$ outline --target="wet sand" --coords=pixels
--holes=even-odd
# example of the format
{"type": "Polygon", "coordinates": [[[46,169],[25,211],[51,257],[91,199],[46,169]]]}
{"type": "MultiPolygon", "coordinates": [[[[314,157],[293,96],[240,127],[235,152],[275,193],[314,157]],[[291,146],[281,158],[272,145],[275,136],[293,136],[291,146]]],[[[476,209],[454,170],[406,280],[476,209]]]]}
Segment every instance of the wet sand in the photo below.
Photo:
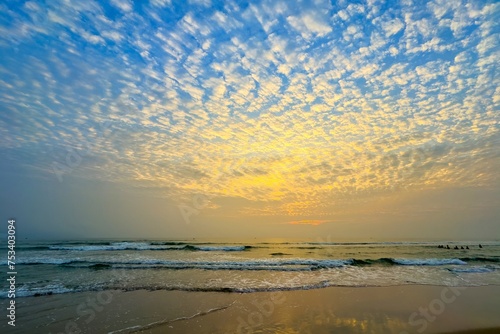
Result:
{"type": "MultiPolygon", "coordinates": [[[[243,294],[214,292],[158,291],[114,291],[91,292],[22,298],[17,299],[16,328],[8,326],[5,317],[0,327],[1,333],[202,333],[379,333],[459,333],[500,333],[500,286],[457,288],[434,286],[408,286],[389,287],[334,287],[322,289],[278,292],[264,292],[243,294]]],[[[5,310],[6,300],[2,300],[2,309],[5,310]]]]}

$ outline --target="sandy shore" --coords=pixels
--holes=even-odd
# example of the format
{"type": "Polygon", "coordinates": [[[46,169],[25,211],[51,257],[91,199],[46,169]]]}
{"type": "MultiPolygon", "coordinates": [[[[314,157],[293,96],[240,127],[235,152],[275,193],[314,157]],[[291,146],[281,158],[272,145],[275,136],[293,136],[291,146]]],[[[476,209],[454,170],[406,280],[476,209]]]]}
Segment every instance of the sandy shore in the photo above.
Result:
{"type": "MultiPolygon", "coordinates": [[[[500,333],[500,286],[457,288],[433,286],[398,286],[394,287],[367,287],[363,288],[335,287],[315,290],[253,293],[243,294],[210,292],[160,291],[105,291],[22,298],[17,299],[16,328],[8,326],[5,319],[0,326],[0,332],[5,333],[219,333],[395,333],[455,333],[460,331],[464,333],[500,333]]],[[[2,299],[2,309],[7,304],[2,299]]]]}

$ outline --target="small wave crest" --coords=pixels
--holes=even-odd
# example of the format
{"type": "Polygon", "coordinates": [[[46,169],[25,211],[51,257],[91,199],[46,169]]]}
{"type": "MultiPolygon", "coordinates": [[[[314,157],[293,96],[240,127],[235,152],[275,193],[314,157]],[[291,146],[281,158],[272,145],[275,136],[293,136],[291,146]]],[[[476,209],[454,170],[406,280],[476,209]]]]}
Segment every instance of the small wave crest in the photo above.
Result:
{"type": "Polygon", "coordinates": [[[466,265],[467,263],[459,259],[444,259],[431,258],[427,259],[393,259],[393,261],[397,264],[402,265],[425,266],[431,266],[454,265],[466,265]]]}
{"type": "Polygon", "coordinates": [[[117,242],[115,243],[106,244],[90,245],[55,245],[49,246],[50,251],[51,250],[82,251],[109,251],[132,250],[179,250],[186,246],[180,245],[165,245],[153,244],[142,242],[117,242]]]}
{"type": "Polygon", "coordinates": [[[53,245],[48,247],[49,250],[78,251],[118,251],[133,250],[144,251],[148,250],[155,251],[153,250],[164,251],[172,250],[209,251],[243,251],[252,248],[252,246],[239,245],[237,246],[228,245],[216,246],[203,246],[180,243],[156,243],[134,242],[117,242],[117,243],[90,245],[53,245]]]}
{"type": "MultiPolygon", "coordinates": [[[[141,290],[154,291],[181,291],[204,292],[242,293],[263,292],[281,291],[304,290],[318,289],[333,286],[329,281],[321,281],[321,282],[309,284],[289,286],[280,285],[267,287],[237,287],[211,286],[167,285],[141,285],[126,287],[111,285],[99,286],[91,285],[81,286],[78,288],[66,286],[62,284],[51,284],[39,287],[30,287],[24,286],[17,289],[16,297],[34,297],[80,292],[102,291],[106,290],[133,291],[141,290]]],[[[0,292],[0,299],[8,298],[7,292],[0,292]]]]}
{"type": "MultiPolygon", "coordinates": [[[[119,259],[107,261],[103,261],[90,258],[86,260],[79,259],[44,258],[37,257],[33,258],[21,258],[17,264],[25,265],[51,264],[56,265],[80,267],[91,267],[97,269],[115,268],[120,267],[124,269],[158,268],[173,269],[242,270],[315,270],[348,266],[434,266],[457,265],[467,265],[467,263],[461,259],[438,259],[434,258],[424,259],[395,259],[391,258],[369,259],[280,259],[276,257],[269,259],[253,260],[231,261],[187,261],[165,260],[150,258],[143,258],[136,260],[124,261],[119,259]]],[[[212,247],[200,251],[243,251],[246,246],[242,246],[237,248],[217,247],[212,247]]]]}
{"type": "MultiPolygon", "coordinates": [[[[72,288],[67,287],[61,284],[51,284],[41,287],[31,287],[21,286],[16,289],[16,297],[33,297],[56,294],[62,294],[66,293],[79,292],[80,290],[72,288]]],[[[7,291],[2,291],[0,294],[0,298],[7,298],[7,291]]]]}
{"type": "Polygon", "coordinates": [[[432,266],[455,265],[464,265],[468,264],[460,259],[439,259],[435,258],[419,259],[409,259],[397,258],[399,259],[391,258],[381,258],[379,259],[363,259],[365,260],[357,259],[351,259],[349,264],[355,266],[385,265],[416,266],[432,266]]]}
{"type": "Polygon", "coordinates": [[[339,260],[303,260],[298,259],[294,260],[270,260],[248,261],[180,261],[158,260],[122,261],[101,262],[73,261],[61,264],[66,267],[87,268],[98,270],[111,269],[171,269],[175,270],[188,269],[219,270],[241,270],[256,271],[260,270],[275,271],[311,271],[330,268],[338,268],[349,264],[349,261],[339,260]]]}
{"type": "MultiPolygon", "coordinates": [[[[16,265],[41,265],[45,264],[50,265],[61,265],[68,264],[74,262],[74,260],[57,258],[42,258],[36,257],[38,258],[18,258],[16,261],[16,265]]],[[[0,265],[6,265],[8,261],[0,261],[0,265]]]]}

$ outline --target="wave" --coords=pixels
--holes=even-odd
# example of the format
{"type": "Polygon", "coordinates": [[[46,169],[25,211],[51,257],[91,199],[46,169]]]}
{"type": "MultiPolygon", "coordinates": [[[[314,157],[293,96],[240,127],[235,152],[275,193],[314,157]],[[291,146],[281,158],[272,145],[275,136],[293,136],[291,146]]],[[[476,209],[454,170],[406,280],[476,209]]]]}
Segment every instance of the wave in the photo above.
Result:
{"type": "MultiPolygon", "coordinates": [[[[73,246],[77,247],[86,246],[113,246],[119,244],[148,244],[154,246],[181,246],[190,244],[193,245],[218,245],[218,242],[207,242],[192,239],[194,240],[172,240],[168,241],[154,240],[92,240],[54,241],[50,242],[46,241],[30,241],[17,245],[18,248],[31,249],[45,249],[49,247],[66,247],[73,246]]],[[[322,248],[330,246],[373,246],[377,247],[394,246],[398,247],[415,246],[419,246],[427,248],[432,247],[436,247],[441,244],[472,246],[477,245],[477,243],[465,242],[467,243],[451,242],[370,242],[323,242],[319,241],[317,242],[253,242],[254,248],[273,248],[271,246],[290,246],[290,248],[302,248],[315,247],[322,248]]],[[[500,242],[496,241],[485,241],[480,243],[484,246],[500,246],[500,242]]],[[[233,243],[231,242],[228,244],[240,244],[237,242],[233,243]]],[[[5,246],[0,246],[0,248],[5,248],[5,246]]]]}
{"type": "Polygon", "coordinates": [[[247,261],[180,261],[158,260],[125,261],[95,262],[78,260],[60,264],[65,267],[87,268],[94,269],[169,269],[175,270],[190,269],[215,270],[247,270],[256,271],[260,270],[273,271],[312,271],[322,269],[343,267],[349,263],[349,261],[339,260],[302,260],[269,260],[247,261]]]}
{"type": "Polygon", "coordinates": [[[460,259],[452,258],[454,259],[444,259],[430,258],[428,259],[392,259],[395,263],[401,265],[424,266],[431,266],[452,265],[464,265],[468,264],[460,259]]]}
{"type": "Polygon", "coordinates": [[[48,246],[48,250],[78,251],[120,251],[131,250],[144,251],[148,250],[153,251],[183,250],[198,251],[243,251],[252,248],[252,246],[247,246],[243,245],[239,246],[202,246],[173,242],[150,243],[144,242],[115,242],[117,243],[90,245],[73,245],[69,246],[65,245],[56,245],[48,246]]]}
{"type": "MultiPolygon", "coordinates": [[[[263,292],[284,291],[305,290],[318,289],[333,286],[341,286],[343,285],[334,284],[328,281],[320,281],[322,282],[301,285],[291,286],[251,287],[222,287],[200,286],[184,286],[146,285],[142,285],[126,287],[115,285],[90,285],[75,287],[65,286],[61,284],[51,284],[40,287],[31,287],[23,286],[17,289],[16,293],[16,297],[36,297],[68,293],[100,291],[120,291],[127,292],[140,290],[153,291],[180,291],[203,292],[241,293],[263,292]]],[[[0,298],[7,298],[7,292],[0,292],[0,298]]]]}
{"type": "MultiPolygon", "coordinates": [[[[119,259],[106,261],[97,258],[77,259],[45,258],[38,257],[34,258],[24,258],[19,260],[18,265],[31,265],[46,264],[59,265],[65,267],[74,267],[96,269],[190,269],[217,270],[268,270],[291,271],[309,271],[350,266],[435,266],[458,265],[467,265],[465,261],[453,258],[449,259],[439,259],[435,258],[421,259],[399,259],[389,258],[367,259],[283,259],[276,257],[266,259],[250,260],[228,261],[195,261],[166,260],[150,258],[123,261],[119,259]]],[[[203,251],[240,251],[244,250],[246,246],[236,247],[204,247],[203,251]]]]}
{"type": "MultiPolygon", "coordinates": [[[[342,286],[344,285],[335,284],[329,281],[320,281],[322,282],[301,285],[291,286],[257,287],[202,287],[180,286],[139,286],[120,289],[123,291],[131,291],[142,290],[155,291],[159,290],[176,291],[210,292],[237,293],[269,292],[280,291],[285,291],[308,290],[317,289],[335,286],[342,286]]],[[[358,285],[362,287],[367,285],[358,285]]]]}
{"type": "Polygon", "coordinates": [[[178,245],[162,245],[154,244],[143,242],[116,242],[114,243],[110,243],[90,245],[73,245],[69,246],[65,245],[55,245],[49,246],[50,251],[51,250],[82,251],[109,251],[132,250],[177,250],[181,249],[186,246],[178,245]]]}
{"type": "MultiPolygon", "coordinates": [[[[70,293],[91,290],[89,289],[78,289],[65,286],[61,284],[51,284],[41,287],[31,287],[31,288],[24,286],[17,287],[15,292],[16,298],[21,297],[35,297],[47,295],[58,294],[70,293]]],[[[8,298],[8,292],[3,290],[0,294],[0,298],[8,298]]]]}
{"type": "MultiPolygon", "coordinates": [[[[201,286],[179,285],[147,284],[123,287],[123,285],[114,284],[98,285],[85,285],[76,287],[72,286],[66,286],[62,284],[51,284],[40,287],[32,287],[22,286],[16,290],[16,297],[36,297],[57,294],[61,294],[83,292],[96,292],[100,291],[123,292],[128,292],[141,290],[152,291],[179,291],[202,292],[239,293],[269,292],[284,291],[311,290],[332,287],[375,287],[390,286],[411,285],[416,283],[407,281],[405,283],[399,282],[391,284],[383,283],[384,284],[370,283],[350,283],[342,284],[328,280],[323,280],[318,282],[294,285],[283,285],[246,287],[228,286],[201,286]]],[[[451,286],[479,286],[490,285],[487,283],[466,283],[468,284],[450,285],[451,286]]],[[[0,292],[0,299],[7,298],[7,290],[0,292]]],[[[421,282],[420,285],[434,285],[427,283],[421,282]]]]}
{"type": "MultiPolygon", "coordinates": [[[[75,261],[70,259],[52,258],[17,258],[15,263],[17,264],[15,265],[45,265],[43,264],[52,265],[63,265],[71,263],[75,261]]],[[[1,260],[0,265],[6,265],[8,261],[2,261],[1,260]]]]}
{"type": "MultiPolygon", "coordinates": [[[[21,249],[24,251],[34,251],[45,250],[49,250],[49,246],[33,245],[17,245],[16,243],[16,249],[21,249]]],[[[0,247],[1,248],[8,248],[4,246],[5,247],[0,247]]]]}
{"type": "Polygon", "coordinates": [[[363,259],[365,260],[357,259],[351,259],[351,265],[356,266],[384,265],[417,266],[432,266],[455,265],[464,265],[468,264],[460,259],[441,259],[435,258],[419,259],[385,258],[381,258],[377,259],[363,259]]]}

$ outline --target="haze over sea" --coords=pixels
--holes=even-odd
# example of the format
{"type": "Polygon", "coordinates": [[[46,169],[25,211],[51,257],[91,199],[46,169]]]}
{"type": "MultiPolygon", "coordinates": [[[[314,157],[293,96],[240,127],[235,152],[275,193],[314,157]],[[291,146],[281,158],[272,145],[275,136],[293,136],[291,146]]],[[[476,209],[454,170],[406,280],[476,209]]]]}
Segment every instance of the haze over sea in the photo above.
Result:
{"type": "MultiPolygon", "coordinates": [[[[471,286],[500,285],[500,241],[483,242],[479,249],[479,242],[338,242],[315,240],[281,240],[261,239],[245,240],[193,239],[189,240],[121,240],[57,241],[26,242],[18,246],[18,270],[24,274],[19,277],[17,297],[112,289],[135,290],[174,290],[240,292],[311,289],[332,286],[389,286],[410,284],[456,286],[471,286]],[[446,244],[450,246],[450,250],[437,247],[446,244]]],[[[6,289],[2,289],[2,298],[6,298],[6,289]]]]}

